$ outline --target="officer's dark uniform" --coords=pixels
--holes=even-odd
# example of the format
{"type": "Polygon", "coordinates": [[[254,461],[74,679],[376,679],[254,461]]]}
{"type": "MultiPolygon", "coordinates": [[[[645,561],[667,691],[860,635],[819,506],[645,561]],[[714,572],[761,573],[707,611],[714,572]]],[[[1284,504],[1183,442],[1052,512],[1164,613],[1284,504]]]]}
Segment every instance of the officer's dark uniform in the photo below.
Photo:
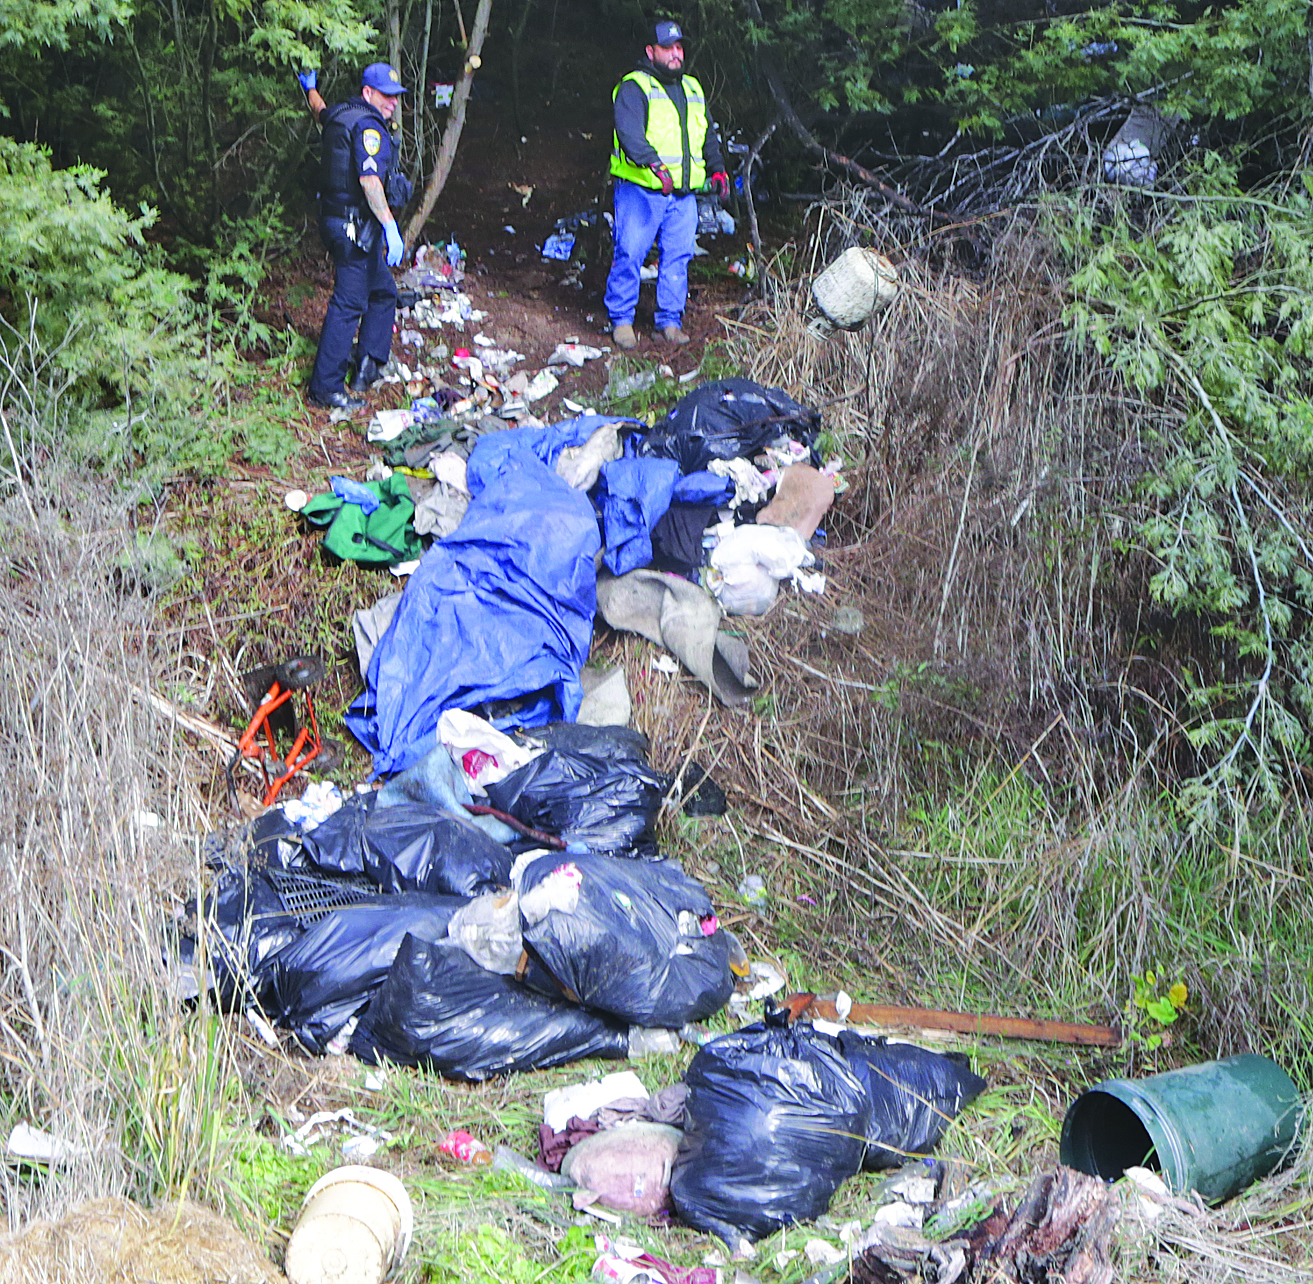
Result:
{"type": "Polygon", "coordinates": [[[360,96],[327,108],[322,115],[319,222],[321,236],[335,263],[334,290],[327,309],[308,391],[312,398],[323,399],[342,391],[359,329],[358,357],[371,357],[380,369],[389,358],[397,298],[396,286],[385,260],[386,248],[381,226],[369,209],[358,178],[370,174],[386,181],[394,156],[388,125],[380,113],[360,96]]]}

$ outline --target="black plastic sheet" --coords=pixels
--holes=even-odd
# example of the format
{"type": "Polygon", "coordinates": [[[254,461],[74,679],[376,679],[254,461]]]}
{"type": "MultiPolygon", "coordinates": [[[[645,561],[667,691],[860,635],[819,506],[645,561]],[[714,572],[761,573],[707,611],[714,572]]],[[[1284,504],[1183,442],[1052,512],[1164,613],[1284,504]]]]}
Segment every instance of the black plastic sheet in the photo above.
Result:
{"type": "Polygon", "coordinates": [[[628,1029],[622,1022],[531,991],[513,979],[484,970],[451,941],[432,944],[407,935],[387,977],[360,1020],[351,1040],[350,1051],[369,1063],[384,1061],[430,1069],[452,1078],[477,1081],[509,1072],[554,1066],[585,1057],[624,1058],[628,1049],[628,1029]]]}
{"type": "Polygon", "coordinates": [[[631,760],[646,764],[649,747],[648,737],[641,732],[625,726],[595,726],[579,723],[565,723],[555,722],[540,727],[516,729],[512,734],[514,739],[527,746],[561,750],[588,755],[603,760],[631,760]]]}
{"type": "Polygon", "coordinates": [[[787,1027],[785,1011],[701,1047],[684,1078],[687,1086],[685,1133],[672,1171],[671,1190],[678,1213],[688,1223],[736,1245],[740,1236],[758,1239],[786,1225],[811,1220],[825,1212],[837,1187],[861,1169],[870,1114],[869,1089],[844,1056],[837,1040],[806,1025],[787,1027]]]}
{"type": "Polygon", "coordinates": [[[452,913],[467,901],[463,898],[415,893],[403,893],[329,911],[308,926],[299,938],[270,957],[262,969],[267,981],[263,991],[265,1012],[278,1024],[291,1030],[308,1050],[320,1054],[353,1014],[363,1008],[388,974],[406,934],[431,943],[445,938],[452,913]]]}
{"type": "Polygon", "coordinates": [[[560,990],[589,1008],[605,1011],[640,1026],[675,1028],[707,1017],[724,1007],[735,985],[730,968],[731,941],[721,929],[706,935],[702,924],[713,926],[713,906],[705,891],[673,861],[637,862],[605,856],[556,854],[538,859],[526,868],[520,880],[521,924],[525,946],[559,984],[560,990]],[[537,889],[549,880],[566,889],[578,887],[572,909],[554,908],[533,922],[528,913],[537,889]]]}
{"type": "Polygon", "coordinates": [[[821,424],[820,413],[801,404],[780,389],[766,387],[740,377],[703,384],[680,400],[643,440],[640,454],[675,459],[685,474],[703,470],[714,460],[752,457],[781,437],[791,437],[812,448],[821,424]]]}
{"type": "Polygon", "coordinates": [[[607,759],[563,749],[549,749],[486,790],[493,805],[532,827],[596,853],[654,858],[657,852],[652,826],[670,782],[640,759],[607,759]]]}
{"type": "Polygon", "coordinates": [[[867,1087],[870,1106],[864,1167],[868,1169],[895,1167],[932,1151],[960,1110],[976,1099],[988,1084],[972,1071],[964,1054],[941,1054],[911,1044],[891,1043],[882,1038],[868,1038],[852,1031],[843,1031],[837,1036],[842,1052],[867,1087]]]}
{"type": "Polygon", "coordinates": [[[346,804],[303,838],[306,855],[318,868],[344,874],[359,874],[383,892],[420,891],[438,895],[470,897],[508,885],[513,858],[508,850],[470,822],[420,804],[405,803],[379,808],[368,798],[346,804]]]}

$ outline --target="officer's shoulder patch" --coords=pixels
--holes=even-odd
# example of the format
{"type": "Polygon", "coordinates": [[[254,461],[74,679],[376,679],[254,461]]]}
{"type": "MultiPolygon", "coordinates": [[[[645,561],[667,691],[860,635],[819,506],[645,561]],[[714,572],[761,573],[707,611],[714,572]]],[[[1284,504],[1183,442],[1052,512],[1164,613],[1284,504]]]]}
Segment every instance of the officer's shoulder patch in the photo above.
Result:
{"type": "Polygon", "coordinates": [[[381,146],[381,134],[373,128],[363,131],[362,142],[364,149],[368,155],[372,156],[377,154],[381,146]]]}

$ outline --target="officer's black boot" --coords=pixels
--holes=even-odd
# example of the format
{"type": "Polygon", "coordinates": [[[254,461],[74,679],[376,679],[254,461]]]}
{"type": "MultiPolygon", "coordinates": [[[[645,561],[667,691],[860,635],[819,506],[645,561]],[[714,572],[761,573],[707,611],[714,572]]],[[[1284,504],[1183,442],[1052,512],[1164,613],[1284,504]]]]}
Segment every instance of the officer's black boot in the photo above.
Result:
{"type": "Polygon", "coordinates": [[[363,399],[350,396],[347,392],[342,391],[323,395],[319,395],[312,393],[307,393],[307,400],[312,404],[323,408],[347,410],[353,413],[365,407],[366,403],[363,399]]]}
{"type": "Polygon", "coordinates": [[[374,385],[378,381],[381,370],[380,366],[372,356],[366,355],[360,359],[356,374],[349,385],[352,392],[364,392],[374,385]]]}

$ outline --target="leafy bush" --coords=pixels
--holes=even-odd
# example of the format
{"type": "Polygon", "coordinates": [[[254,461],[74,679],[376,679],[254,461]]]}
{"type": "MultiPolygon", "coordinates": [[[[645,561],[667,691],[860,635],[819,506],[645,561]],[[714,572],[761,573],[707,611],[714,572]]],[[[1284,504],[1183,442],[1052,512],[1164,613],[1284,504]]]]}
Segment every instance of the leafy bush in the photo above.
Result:
{"type": "Polygon", "coordinates": [[[1307,723],[1313,712],[1313,646],[1308,627],[1313,594],[1313,206],[1308,179],[1246,194],[1229,164],[1212,154],[1177,193],[1144,193],[1111,206],[1089,194],[1050,205],[1052,233],[1070,252],[1074,270],[1067,316],[1077,343],[1088,343],[1154,406],[1160,460],[1142,485],[1153,507],[1137,538],[1157,566],[1149,589],[1170,615],[1202,619],[1217,651],[1197,672],[1185,674],[1194,716],[1188,735],[1211,769],[1188,791],[1188,802],[1209,812],[1216,806],[1218,784],[1237,791],[1245,803],[1277,800],[1308,759],[1307,723]]]}
{"type": "Polygon", "coordinates": [[[222,468],[239,448],[264,465],[282,463],[297,446],[289,433],[268,417],[246,411],[235,420],[226,401],[215,394],[235,376],[234,342],[280,347],[283,341],[255,318],[252,306],[263,271],[261,240],[277,234],[277,223],[236,226],[229,253],[208,256],[205,288],[164,267],[146,237],[155,215],[144,207],[136,216],[116,206],[102,189],[103,174],[87,166],[56,170],[46,149],[0,137],[0,205],[11,215],[0,222],[0,404],[15,410],[11,451],[27,461],[57,440],[76,458],[108,473],[158,475],[189,469],[207,472],[222,468]]]}

